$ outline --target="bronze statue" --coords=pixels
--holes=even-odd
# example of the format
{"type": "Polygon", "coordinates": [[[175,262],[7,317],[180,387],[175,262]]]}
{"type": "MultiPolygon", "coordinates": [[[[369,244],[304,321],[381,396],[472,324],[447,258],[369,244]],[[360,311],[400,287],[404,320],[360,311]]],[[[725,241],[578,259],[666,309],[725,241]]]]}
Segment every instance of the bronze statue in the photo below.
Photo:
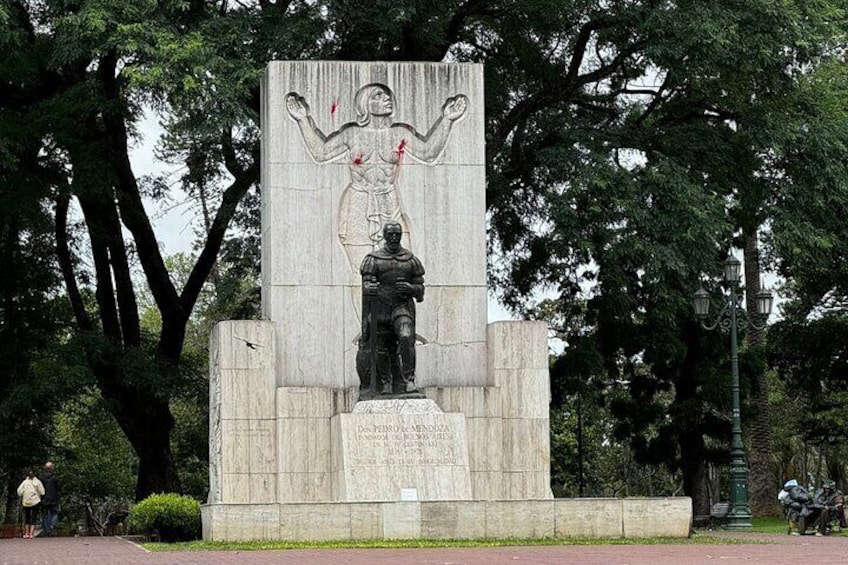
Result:
{"type": "Polygon", "coordinates": [[[415,302],[422,302],[424,293],[424,266],[410,251],[401,247],[402,227],[399,222],[387,222],[383,228],[383,247],[366,255],[361,265],[363,313],[362,320],[362,330],[357,357],[357,369],[363,391],[362,397],[374,398],[380,396],[416,393],[415,380],[415,302]]]}

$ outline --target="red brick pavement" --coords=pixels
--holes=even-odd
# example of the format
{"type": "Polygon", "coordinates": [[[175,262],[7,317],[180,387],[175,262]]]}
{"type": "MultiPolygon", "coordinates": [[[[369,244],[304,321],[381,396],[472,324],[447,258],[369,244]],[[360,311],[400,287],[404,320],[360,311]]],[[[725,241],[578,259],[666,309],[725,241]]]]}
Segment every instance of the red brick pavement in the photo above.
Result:
{"type": "Polygon", "coordinates": [[[590,565],[651,565],[760,563],[765,564],[848,564],[848,537],[799,537],[738,534],[734,537],[753,537],[771,544],[717,545],[633,545],[472,548],[398,549],[287,550],[270,551],[160,552],[153,553],[120,538],[98,537],[0,540],[0,565],[252,565],[256,564],[327,565],[345,564],[360,565],[555,565],[569,564],[590,565]]]}

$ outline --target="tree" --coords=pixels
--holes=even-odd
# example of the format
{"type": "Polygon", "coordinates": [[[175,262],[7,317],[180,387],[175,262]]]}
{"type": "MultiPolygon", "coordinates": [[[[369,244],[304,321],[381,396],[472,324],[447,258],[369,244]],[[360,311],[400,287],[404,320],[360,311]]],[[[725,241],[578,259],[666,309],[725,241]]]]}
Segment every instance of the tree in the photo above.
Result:
{"type": "Polygon", "coordinates": [[[766,219],[762,204],[775,196],[771,191],[743,198],[743,187],[776,168],[770,159],[778,144],[775,109],[796,88],[800,71],[817,64],[815,44],[844,14],[836,3],[823,1],[814,7],[774,0],[667,3],[658,0],[597,2],[482,0],[355,2],[349,0],[224,2],[121,1],[85,0],[48,3],[11,0],[3,5],[11,48],[2,56],[6,70],[28,59],[28,81],[3,81],[0,98],[40,129],[40,149],[62,164],[50,182],[57,190],[56,237],[63,276],[88,364],[105,401],[140,458],[137,495],[180,488],[171,450],[173,393],[186,375],[179,370],[188,324],[206,280],[215,276],[217,257],[238,205],[258,179],[259,75],[271,59],[448,60],[486,63],[488,208],[491,222],[492,281],[502,286],[507,303],[519,309],[539,286],[550,286],[566,301],[579,300],[584,282],[597,285],[589,307],[598,348],[612,377],[644,355],[659,388],[687,384],[697,367],[698,334],[692,329],[687,297],[740,226],[749,236],[766,219]],[[198,239],[199,252],[184,285],[174,285],[143,205],[143,196],[155,197],[162,187],[136,178],[127,153],[144,103],[166,115],[162,155],[185,163],[184,187],[204,205],[205,230],[198,239]],[[132,268],[137,260],[163,322],[155,336],[142,332],[132,268]],[[67,231],[67,217],[73,204],[83,216],[92,265],[90,273],[74,262],[74,236],[67,231]],[[92,287],[97,305],[90,308],[83,298],[92,287]]]}
{"type": "Polygon", "coordinates": [[[168,400],[180,379],[179,364],[188,317],[217,256],[225,231],[240,198],[256,180],[256,163],[242,167],[238,147],[234,147],[231,129],[218,132],[232,180],[225,189],[189,279],[179,290],[172,284],[142,202],[143,191],[131,168],[128,151],[141,100],[147,95],[129,82],[127,68],[144,65],[147,52],[161,46],[149,35],[140,44],[139,37],[169,29],[186,34],[193,17],[201,17],[205,9],[201,3],[185,14],[179,4],[133,3],[90,2],[50,3],[11,2],[4,13],[16,41],[9,57],[13,62],[27,54],[30,81],[5,81],[2,94],[4,105],[15,107],[22,117],[41,127],[40,150],[56,156],[65,165],[50,179],[57,190],[55,226],[58,258],[88,366],[108,407],[139,456],[138,497],[154,492],[180,489],[169,442],[173,421],[168,400]],[[72,198],[79,207],[85,223],[90,248],[95,305],[85,302],[88,274],[76,260],[68,228],[68,216],[72,198]],[[131,272],[134,260],[138,260],[161,314],[162,328],[156,337],[143,334],[139,321],[137,293],[131,272]],[[132,246],[125,240],[124,227],[131,233],[132,246]]]}
{"type": "MultiPolygon", "coordinates": [[[[490,199],[496,248],[506,258],[493,273],[513,307],[521,307],[534,288],[547,285],[560,293],[564,301],[583,299],[585,287],[591,286],[601,350],[612,372],[636,357],[644,361],[651,379],[631,381],[635,409],[648,409],[653,387],[673,392],[682,407],[692,399],[687,384],[705,382],[689,371],[701,365],[694,359],[700,340],[682,303],[696,287],[700,272],[710,273],[740,229],[746,242],[749,291],[758,285],[756,244],[759,227],[769,219],[768,206],[789,183],[800,183],[799,194],[816,186],[804,180],[815,169],[796,175],[781,159],[788,135],[805,137],[806,115],[789,107],[805,89],[806,73],[823,65],[820,45],[832,45],[844,32],[844,10],[834,3],[822,3],[820,12],[799,4],[764,1],[741,5],[728,2],[614,3],[582,37],[594,51],[565,48],[540,65],[522,65],[552,84],[569,78],[566,69],[593,69],[606,75],[573,91],[559,84],[559,97],[534,98],[537,88],[525,87],[514,109],[533,99],[522,124],[510,132],[493,162],[500,165],[491,177],[494,199],[490,199]],[[634,388],[642,385],[646,398],[634,388]]],[[[753,431],[766,433],[753,453],[768,455],[768,413],[760,403],[766,388],[762,385],[750,388],[761,419],[753,431]]],[[[750,478],[758,496],[773,497],[774,478],[759,458],[750,478]]],[[[680,439],[679,448],[698,445],[697,422],[687,422],[687,411],[672,414],[691,428],[692,437],[680,439]]],[[[687,494],[698,480],[684,478],[687,494]]]]}
{"type": "Polygon", "coordinates": [[[23,133],[26,129],[6,128],[16,119],[7,115],[0,118],[1,143],[7,152],[0,161],[0,468],[1,492],[5,492],[4,521],[13,521],[18,505],[15,489],[23,476],[23,471],[41,461],[51,445],[51,415],[66,388],[49,362],[50,353],[68,318],[63,315],[63,302],[53,297],[59,285],[58,273],[50,260],[53,242],[49,212],[40,197],[45,186],[33,177],[38,159],[37,146],[25,143],[26,139],[15,138],[12,132],[23,133]]]}

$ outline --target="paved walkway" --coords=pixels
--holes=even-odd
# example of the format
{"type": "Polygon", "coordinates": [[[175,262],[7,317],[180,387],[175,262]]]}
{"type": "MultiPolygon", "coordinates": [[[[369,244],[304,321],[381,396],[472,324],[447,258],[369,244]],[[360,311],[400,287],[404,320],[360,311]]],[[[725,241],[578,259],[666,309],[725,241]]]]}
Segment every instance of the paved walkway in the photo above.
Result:
{"type": "Polygon", "coordinates": [[[753,534],[738,534],[734,537],[751,537],[771,544],[717,545],[637,545],[408,549],[366,549],[199,552],[148,552],[142,548],[120,538],[98,537],[0,540],[0,565],[250,565],[257,564],[330,565],[342,564],[363,565],[557,565],[569,564],[590,565],[677,565],[717,563],[788,564],[811,563],[818,564],[848,564],[848,537],[776,536],[753,534]]]}

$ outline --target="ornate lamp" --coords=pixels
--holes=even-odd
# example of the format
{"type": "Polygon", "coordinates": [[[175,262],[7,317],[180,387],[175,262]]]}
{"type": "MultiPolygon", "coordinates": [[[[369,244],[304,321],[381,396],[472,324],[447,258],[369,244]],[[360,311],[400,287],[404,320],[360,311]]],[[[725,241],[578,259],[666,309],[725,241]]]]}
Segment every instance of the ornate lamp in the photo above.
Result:
{"type": "Polygon", "coordinates": [[[741,279],[741,263],[733,254],[729,254],[727,258],[723,263],[724,277],[725,281],[732,284],[738,283],[741,279]]]}
{"type": "Polygon", "coordinates": [[[698,318],[703,318],[707,316],[709,312],[709,308],[711,299],[709,293],[702,287],[694,294],[693,302],[695,313],[698,318]]]}
{"type": "Polygon", "coordinates": [[[757,313],[762,317],[767,318],[772,313],[773,300],[773,296],[770,291],[763,289],[756,295],[757,313]]]}
{"type": "Polygon", "coordinates": [[[742,298],[738,288],[741,277],[741,262],[730,253],[723,263],[724,279],[728,286],[728,294],[722,296],[725,305],[712,321],[708,319],[711,298],[709,292],[702,288],[695,292],[693,299],[695,313],[703,328],[710,330],[720,327],[730,331],[732,410],[731,417],[732,423],[731,460],[729,464],[731,489],[730,494],[731,506],[728,516],[728,528],[751,528],[751,514],[748,502],[748,471],[745,459],[745,451],[742,435],[740,411],[740,395],[737,336],[737,325],[743,327],[748,324],[759,329],[765,328],[765,321],[771,312],[773,301],[772,293],[766,290],[761,290],[756,297],[757,318],[762,319],[762,326],[758,325],[753,315],[748,315],[741,306],[742,298]]]}

